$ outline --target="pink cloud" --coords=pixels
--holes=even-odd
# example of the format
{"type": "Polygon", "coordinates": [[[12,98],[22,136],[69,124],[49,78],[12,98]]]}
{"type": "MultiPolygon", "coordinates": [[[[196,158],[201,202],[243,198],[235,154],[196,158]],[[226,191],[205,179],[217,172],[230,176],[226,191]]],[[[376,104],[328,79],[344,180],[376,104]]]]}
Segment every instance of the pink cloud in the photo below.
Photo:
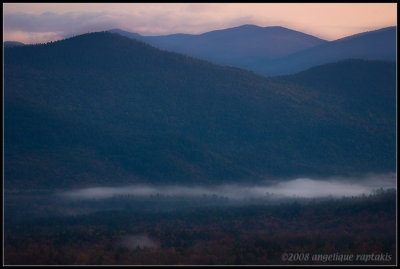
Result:
{"type": "Polygon", "coordinates": [[[107,30],[113,28],[121,28],[125,30],[147,35],[158,35],[176,33],[188,33],[197,34],[213,30],[227,28],[247,24],[255,24],[261,26],[281,26],[300,31],[330,40],[361,32],[390,26],[397,25],[397,15],[396,4],[383,4],[363,3],[349,4],[345,3],[339,4],[328,3],[322,4],[301,4],[293,3],[287,4],[255,3],[251,4],[237,3],[180,4],[164,3],[141,4],[135,3],[121,3],[117,4],[103,3],[96,4],[88,3],[79,3],[37,4],[33,3],[21,4],[9,4],[3,4],[4,22],[4,39],[9,40],[17,35],[15,32],[26,32],[25,42],[29,42],[29,37],[39,38],[41,34],[32,33],[55,33],[54,36],[66,36],[91,31],[107,30]]]}

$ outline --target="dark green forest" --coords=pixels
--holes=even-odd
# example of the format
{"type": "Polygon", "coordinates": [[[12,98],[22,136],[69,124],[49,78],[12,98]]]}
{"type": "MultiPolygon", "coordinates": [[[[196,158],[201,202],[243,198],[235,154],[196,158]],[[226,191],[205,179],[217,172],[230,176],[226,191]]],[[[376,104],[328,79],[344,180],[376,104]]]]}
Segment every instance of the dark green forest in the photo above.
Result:
{"type": "Polygon", "coordinates": [[[375,61],[350,60],[318,67],[293,76],[266,78],[238,69],[219,66],[192,58],[159,50],[134,40],[106,32],[99,32],[45,44],[6,48],[4,54],[4,109],[5,187],[12,188],[87,186],[105,183],[112,184],[144,182],[166,182],[204,184],[212,182],[255,181],[267,178],[285,178],[304,175],[357,175],[372,172],[393,172],[395,168],[395,94],[396,86],[395,63],[375,61]]]}
{"type": "Polygon", "coordinates": [[[130,196],[122,195],[104,199],[67,199],[59,193],[93,187],[156,186],[208,187],[219,186],[257,186],[268,183],[278,185],[299,178],[325,180],[333,179],[363,188],[363,178],[373,179],[375,175],[396,173],[396,62],[352,59],[321,65],[296,74],[276,77],[263,77],[241,69],[219,65],[178,54],[160,50],[141,42],[107,32],[96,32],[49,43],[4,48],[4,260],[6,265],[134,265],[197,264],[201,265],[338,264],[331,261],[287,260],[284,255],[292,253],[331,255],[335,253],[360,255],[383,254],[391,258],[383,261],[352,261],[339,264],[396,264],[396,190],[386,188],[373,192],[367,188],[364,195],[341,198],[326,197],[318,199],[289,197],[269,201],[266,192],[259,200],[250,198],[244,204],[215,195],[184,198],[171,195],[130,196]]]}
{"type": "MultiPolygon", "coordinates": [[[[229,206],[210,205],[201,207],[188,205],[185,209],[153,210],[147,211],[145,207],[117,210],[96,211],[92,213],[71,215],[49,214],[57,205],[48,203],[40,207],[39,214],[35,217],[20,216],[16,218],[10,213],[5,224],[5,264],[67,264],[71,265],[86,264],[122,265],[129,264],[176,265],[181,264],[207,265],[304,264],[338,265],[353,264],[363,265],[370,264],[381,265],[396,264],[396,192],[392,190],[366,196],[338,199],[283,202],[275,205],[262,204],[229,206]],[[338,253],[343,254],[364,255],[379,254],[390,255],[390,259],[379,261],[354,260],[350,262],[338,262],[303,260],[286,261],[281,259],[284,253],[324,254],[328,255],[338,253]],[[127,246],[121,243],[122,239],[128,235],[144,235],[154,241],[154,246],[127,246]]],[[[121,199],[129,204],[133,200],[121,199]]]]}

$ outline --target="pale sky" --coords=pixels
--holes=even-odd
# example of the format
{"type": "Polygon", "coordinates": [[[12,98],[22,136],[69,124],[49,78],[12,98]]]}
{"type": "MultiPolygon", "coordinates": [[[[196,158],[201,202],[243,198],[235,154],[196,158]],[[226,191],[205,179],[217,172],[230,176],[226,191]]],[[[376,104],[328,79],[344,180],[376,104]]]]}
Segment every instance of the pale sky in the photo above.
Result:
{"type": "Polygon", "coordinates": [[[39,43],[57,40],[83,33],[107,30],[115,28],[138,33],[144,35],[160,35],[178,33],[198,34],[214,30],[238,26],[245,24],[254,24],[262,27],[273,26],[281,26],[316,36],[328,40],[333,40],[354,34],[390,26],[397,26],[397,3],[324,3],[320,4],[308,3],[212,3],[205,4],[197,3],[116,3],[3,3],[3,41],[19,41],[25,43],[39,43]]]}

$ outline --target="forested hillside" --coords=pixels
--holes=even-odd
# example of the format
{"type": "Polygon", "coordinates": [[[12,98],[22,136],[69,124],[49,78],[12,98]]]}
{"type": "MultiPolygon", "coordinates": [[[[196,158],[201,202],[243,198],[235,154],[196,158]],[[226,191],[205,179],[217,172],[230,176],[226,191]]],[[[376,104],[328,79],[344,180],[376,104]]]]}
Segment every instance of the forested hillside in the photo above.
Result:
{"type": "Polygon", "coordinates": [[[144,182],[214,183],[228,181],[254,181],[275,177],[282,178],[303,175],[352,175],[361,173],[395,171],[395,107],[396,81],[395,64],[388,62],[348,61],[316,68],[291,77],[265,78],[239,69],[223,67],[177,54],[159,50],[140,42],[108,32],[98,32],[46,44],[7,48],[4,52],[4,77],[5,187],[74,186],[144,182]]]}

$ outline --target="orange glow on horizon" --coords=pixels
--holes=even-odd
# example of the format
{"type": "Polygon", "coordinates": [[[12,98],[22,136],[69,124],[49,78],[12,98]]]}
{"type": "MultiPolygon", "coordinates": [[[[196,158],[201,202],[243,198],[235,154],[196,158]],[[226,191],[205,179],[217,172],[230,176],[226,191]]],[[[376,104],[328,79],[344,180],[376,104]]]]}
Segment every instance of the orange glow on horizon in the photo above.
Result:
{"type": "Polygon", "coordinates": [[[3,5],[3,40],[21,39],[16,41],[27,43],[34,40],[38,42],[42,39],[55,39],[77,33],[118,28],[146,35],[158,35],[176,33],[188,33],[197,34],[213,30],[233,27],[245,24],[253,24],[264,27],[269,26],[282,26],[316,36],[328,40],[332,40],[358,33],[397,25],[397,3],[268,3],[210,3],[206,4],[196,3],[187,4],[165,3],[119,3],[115,4],[107,3],[8,3],[3,5]]]}

